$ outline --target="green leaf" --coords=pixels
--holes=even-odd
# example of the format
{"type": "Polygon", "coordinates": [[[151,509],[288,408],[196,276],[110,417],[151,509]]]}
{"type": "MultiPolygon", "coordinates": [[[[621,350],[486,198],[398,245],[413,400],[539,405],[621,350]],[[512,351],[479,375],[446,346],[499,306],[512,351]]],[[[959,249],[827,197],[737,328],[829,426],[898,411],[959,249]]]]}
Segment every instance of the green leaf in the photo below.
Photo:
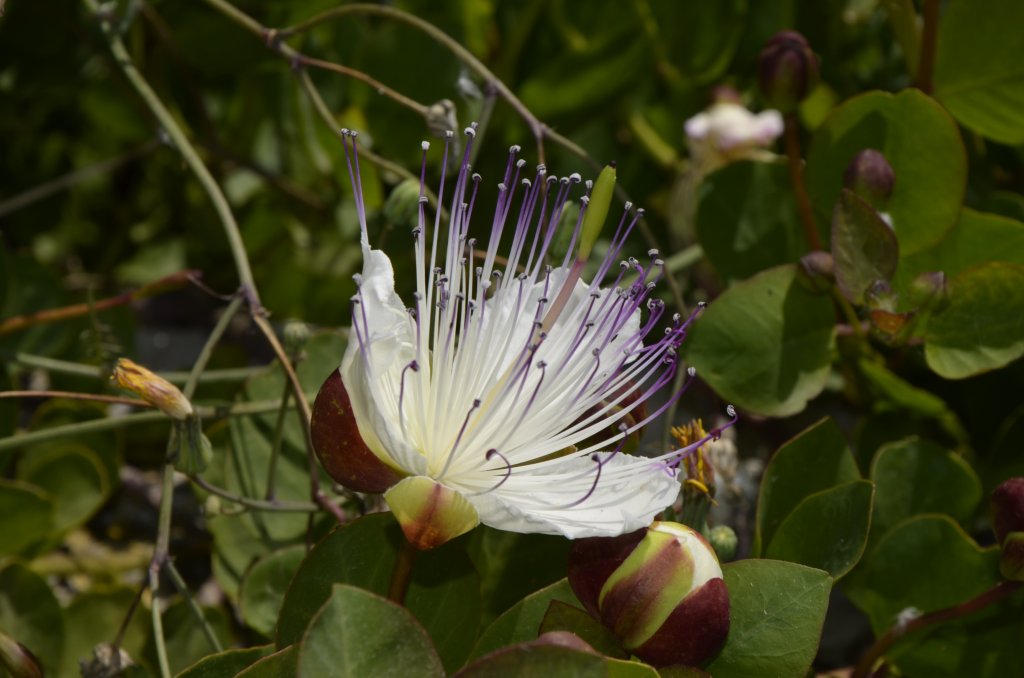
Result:
{"type": "Polygon", "coordinates": [[[835,319],[831,300],[808,291],[799,283],[796,266],[781,266],[763,272],[733,286],[712,302],[702,316],[695,322],[683,347],[687,359],[710,386],[722,397],[742,409],[769,416],[788,416],[803,410],[807,402],[821,392],[828,377],[835,337],[835,319]]]}
{"type": "Polygon", "coordinates": [[[256,561],[243,578],[239,593],[239,610],[243,621],[258,632],[268,637],[273,635],[282,603],[293,576],[306,554],[305,545],[297,544],[270,553],[256,561]]]}
{"type": "Polygon", "coordinates": [[[252,663],[249,667],[237,674],[236,678],[295,678],[297,671],[298,650],[296,646],[292,645],[252,663]]]}
{"type": "Polygon", "coordinates": [[[18,477],[45,490],[54,501],[54,523],[50,535],[51,539],[66,531],[83,524],[96,512],[109,496],[110,486],[102,461],[87,448],[79,445],[69,445],[42,450],[23,458],[18,468],[18,477]]]}
{"type": "Polygon", "coordinates": [[[882,280],[888,282],[896,271],[899,254],[899,249],[895,234],[890,226],[886,224],[871,205],[847,189],[843,189],[833,214],[831,233],[831,248],[835,263],[835,273],[837,285],[845,297],[856,304],[864,304],[864,295],[875,281],[882,280]]]}
{"type": "Polygon", "coordinates": [[[175,678],[220,678],[238,674],[273,652],[273,645],[264,645],[255,647],[226,650],[203,658],[181,673],[175,678]]]}
{"type": "Polygon", "coordinates": [[[489,624],[499,615],[527,595],[564,577],[571,542],[559,536],[536,534],[523,534],[499,530],[481,525],[470,533],[467,544],[467,551],[481,577],[480,585],[483,608],[483,625],[489,624]]]}
{"type": "Polygon", "coordinates": [[[780,678],[800,678],[806,674],[817,651],[832,584],[831,578],[823,571],[788,562],[767,560],[745,560],[726,564],[722,568],[730,596],[730,630],[725,647],[705,670],[716,678],[747,678],[751,676],[776,676],[780,678]]]}
{"type": "Polygon", "coordinates": [[[0,631],[26,646],[40,661],[47,675],[55,675],[61,663],[65,632],[64,619],[61,608],[45,579],[22,564],[14,562],[0,570],[0,631]]]}
{"type": "Polygon", "coordinates": [[[621,645],[609,629],[596,620],[587,612],[577,607],[558,600],[552,600],[538,630],[538,635],[552,631],[567,631],[574,634],[603,655],[622,658],[628,658],[628,653],[623,650],[621,645]]]}
{"type": "Polygon", "coordinates": [[[459,678],[489,678],[493,676],[504,678],[533,678],[540,675],[555,676],[562,678],[605,678],[611,675],[605,659],[601,656],[565,647],[530,643],[511,646],[496,651],[466,667],[455,676],[459,678]]]}
{"type": "Polygon", "coordinates": [[[760,554],[765,546],[770,543],[779,527],[804,499],[818,492],[860,479],[860,474],[841,430],[831,418],[824,418],[805,430],[779,448],[767,466],[760,486],[755,531],[754,555],[760,554]]]}
{"type": "Polygon", "coordinates": [[[3,537],[0,541],[0,556],[16,554],[46,538],[52,528],[54,521],[54,506],[50,495],[34,485],[19,481],[11,481],[0,479],[0,533],[3,537]]]}
{"type": "Polygon", "coordinates": [[[769,267],[797,261],[804,251],[804,242],[786,163],[737,162],[728,165],[705,178],[701,185],[695,223],[700,243],[712,264],[726,283],[747,278],[769,267]]]}
{"type": "Polygon", "coordinates": [[[445,675],[441,661],[431,644],[429,636],[406,609],[381,597],[352,586],[335,584],[330,596],[313,618],[303,636],[299,651],[297,676],[304,677],[336,676],[340,678],[387,677],[436,677],[445,675]]]}
{"type": "Polygon", "coordinates": [[[913,517],[891,528],[869,552],[856,572],[845,580],[844,589],[852,601],[866,613],[876,634],[880,634],[896,622],[900,612],[911,607],[924,612],[930,612],[961,603],[992,587],[998,580],[998,551],[994,549],[981,549],[949,516],[925,514],[913,517]]]}
{"type": "Polygon", "coordinates": [[[834,579],[840,578],[854,567],[864,552],[870,526],[874,489],[873,482],[866,480],[857,480],[809,495],[781,523],[765,550],[765,557],[796,562],[827,571],[834,579]]]}
{"type": "Polygon", "coordinates": [[[1024,265],[1024,222],[1000,215],[980,212],[964,207],[955,226],[937,245],[912,256],[901,258],[896,276],[897,289],[903,290],[915,276],[928,271],[942,271],[950,278],[975,265],[991,261],[1000,261],[1024,265]]]}
{"type": "Polygon", "coordinates": [[[840,195],[844,171],[857,152],[869,148],[881,151],[895,172],[894,190],[885,208],[891,216],[902,254],[912,254],[938,242],[957,220],[965,191],[967,170],[966,153],[955,123],[939,104],[918,90],[908,89],[894,95],[881,92],[871,92],[851,98],[834,110],[815,134],[808,154],[806,176],[809,193],[819,219],[827,222],[840,195]]]}
{"type": "MultiPolygon", "coordinates": [[[[110,643],[126,616],[138,592],[125,588],[103,592],[90,591],[78,595],[67,608],[64,614],[65,630],[60,675],[78,676],[80,660],[92,660],[93,648],[100,643],[110,643]]],[[[143,649],[151,633],[150,616],[137,610],[129,623],[120,647],[136,662],[142,657],[143,649]]]]}
{"type": "Polygon", "coordinates": [[[993,262],[962,271],[950,284],[951,295],[948,305],[938,311],[930,318],[925,331],[925,357],[930,368],[941,376],[950,379],[959,379],[1002,367],[1024,354],[1024,266],[993,262]]]}
{"type": "Polygon", "coordinates": [[[914,438],[884,445],[877,453],[872,464],[871,475],[876,484],[877,493],[873,513],[873,540],[907,518],[924,513],[945,513],[965,527],[977,509],[982,497],[981,481],[969,465],[959,456],[928,441],[914,438]]]}
{"type": "Polygon", "coordinates": [[[505,646],[530,641],[537,638],[541,624],[553,600],[575,606],[581,605],[569,586],[568,582],[565,578],[526,597],[508,610],[484,630],[470,654],[471,658],[478,658],[505,646]]]}
{"type": "MultiPolygon", "coordinates": [[[[955,439],[966,443],[969,437],[958,417],[942,398],[925,389],[915,386],[886,367],[867,358],[862,358],[857,363],[861,374],[873,389],[873,396],[881,403],[888,401],[893,405],[920,416],[935,419],[943,429],[955,439]]],[[[858,459],[862,461],[866,468],[873,454],[856,445],[858,453],[858,459]]],[[[887,439],[894,440],[904,436],[896,435],[887,439]]],[[[881,409],[877,404],[876,409],[881,409]]]]}
{"type": "MultiPolygon", "coordinates": [[[[276,645],[281,648],[298,641],[316,612],[331,594],[333,584],[350,584],[384,596],[388,591],[396,556],[405,538],[391,514],[384,513],[365,516],[333,532],[316,545],[299,567],[285,596],[277,626],[276,645]]],[[[418,554],[405,605],[426,629],[448,669],[453,670],[464,662],[475,640],[475,632],[480,613],[479,579],[457,540],[436,549],[418,554]]]]}
{"type": "Polygon", "coordinates": [[[1024,142],[1024,65],[1019,57],[1024,51],[1024,33],[1019,29],[1024,23],[1024,5],[1014,0],[952,0],[946,5],[940,21],[935,69],[935,95],[960,122],[983,135],[1005,144],[1015,145],[1024,142]]]}

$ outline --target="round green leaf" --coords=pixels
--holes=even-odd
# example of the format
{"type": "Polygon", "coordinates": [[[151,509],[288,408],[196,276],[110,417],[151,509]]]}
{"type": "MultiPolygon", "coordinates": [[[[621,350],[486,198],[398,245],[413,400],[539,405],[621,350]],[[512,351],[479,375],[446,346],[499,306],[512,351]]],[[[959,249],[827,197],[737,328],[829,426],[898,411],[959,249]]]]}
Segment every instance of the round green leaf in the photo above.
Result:
{"type": "Polygon", "coordinates": [[[244,670],[237,674],[236,678],[295,678],[297,671],[298,648],[293,645],[285,648],[256,661],[244,670]]]}
{"type": "MultiPolygon", "coordinates": [[[[93,648],[100,643],[111,643],[113,635],[123,622],[138,592],[124,588],[105,592],[87,592],[77,596],[65,611],[65,634],[60,675],[78,675],[80,660],[92,660],[93,648]]],[[[127,628],[121,647],[136,662],[140,659],[146,642],[151,633],[149,616],[136,610],[127,628]]]]}
{"type": "Polygon", "coordinates": [[[779,527],[804,499],[820,491],[860,479],[860,473],[841,430],[832,418],[824,418],[806,429],[780,447],[773,456],[766,468],[760,486],[756,520],[754,554],[761,554],[764,546],[771,542],[779,527]]]}
{"type": "Polygon", "coordinates": [[[244,622],[263,635],[269,636],[273,634],[284,597],[292,578],[306,554],[305,546],[297,544],[271,553],[259,559],[250,569],[242,580],[239,596],[240,613],[244,622]]]}
{"type": "Polygon", "coordinates": [[[248,648],[231,649],[203,658],[181,673],[175,678],[221,678],[225,676],[234,676],[245,670],[256,662],[272,653],[273,649],[272,644],[248,648]]]}
{"type": "Polygon", "coordinates": [[[951,295],[948,305],[937,312],[930,318],[925,331],[925,356],[929,367],[941,376],[951,379],[963,378],[1002,367],[1024,354],[1024,266],[993,261],[964,271],[950,283],[951,295]]]}
{"type": "Polygon", "coordinates": [[[730,633],[722,650],[705,670],[716,678],[747,678],[751,676],[805,676],[817,651],[833,581],[826,572],[794,563],[758,559],[728,563],[723,566],[724,577],[730,594],[730,633]]]}
{"type": "Polygon", "coordinates": [[[504,613],[488,627],[484,631],[474,647],[470,656],[475,659],[508,645],[530,641],[536,639],[542,622],[552,602],[557,601],[574,606],[581,605],[569,586],[567,579],[563,579],[524,598],[504,613]]]}
{"type": "Polygon", "coordinates": [[[981,549],[952,519],[945,515],[925,514],[908,519],[889,530],[866,556],[856,574],[847,579],[846,593],[868,616],[876,634],[881,633],[896,622],[900,612],[911,606],[925,613],[963,602],[992,587],[998,580],[998,551],[994,549],[981,549]]]}
{"type": "Polygon", "coordinates": [[[353,586],[334,584],[330,596],[313,618],[303,636],[299,651],[297,676],[311,678],[325,676],[360,678],[371,676],[383,678],[390,676],[405,678],[445,676],[444,669],[427,633],[407,610],[383,598],[353,586]]]}
{"type": "Polygon", "coordinates": [[[19,477],[47,491],[54,501],[54,532],[61,533],[85,523],[100,507],[109,495],[110,486],[102,461],[87,448],[80,446],[61,446],[40,451],[23,459],[18,470],[19,477]]]}
{"type": "Polygon", "coordinates": [[[706,382],[723,398],[735,404],[738,408],[769,416],[788,416],[803,410],[808,400],[821,393],[828,375],[835,336],[835,319],[831,300],[808,291],[799,283],[796,266],[781,266],[763,272],[733,286],[712,302],[702,316],[694,323],[684,347],[686,357],[706,382]]]}
{"type": "Polygon", "coordinates": [[[988,137],[1003,143],[1014,145],[1024,142],[1024,64],[1020,57],[1024,50],[1024,5],[1016,0],[952,0],[946,5],[940,21],[935,70],[935,95],[961,123],[988,137]]]}
{"type": "Polygon", "coordinates": [[[54,507],[50,496],[35,485],[19,481],[9,481],[0,479],[0,536],[0,556],[19,553],[27,547],[47,538],[53,526],[54,518],[54,507]]]}
{"type": "Polygon", "coordinates": [[[845,169],[856,153],[864,149],[876,149],[884,154],[895,173],[894,190],[885,208],[891,216],[902,254],[911,254],[938,242],[957,220],[965,191],[967,170],[966,153],[955,123],[939,104],[918,90],[908,89],[896,95],[879,92],[871,92],[851,98],[834,110],[815,134],[808,154],[806,175],[808,190],[819,219],[827,222],[840,195],[845,169]]]}
{"type": "Polygon", "coordinates": [[[538,630],[538,635],[553,631],[567,631],[572,633],[603,655],[625,659],[629,656],[610,630],[581,608],[556,600],[552,600],[538,630]]]}
{"type": "Polygon", "coordinates": [[[864,295],[875,281],[882,280],[888,282],[896,271],[899,254],[897,239],[893,230],[879,215],[872,206],[849,190],[843,189],[833,214],[831,230],[831,248],[834,259],[836,283],[845,297],[856,304],[864,304],[864,295]]]}
{"type": "MultiPolygon", "coordinates": [[[[384,596],[388,592],[396,555],[405,538],[391,513],[381,513],[363,517],[325,537],[303,560],[286,593],[278,621],[276,643],[279,648],[298,642],[312,618],[331,594],[333,584],[349,584],[384,596]]],[[[433,550],[417,554],[411,583],[404,604],[426,629],[448,669],[453,670],[464,662],[475,640],[475,632],[480,614],[479,580],[469,559],[461,549],[457,541],[433,550]]]]}
{"type": "Polygon", "coordinates": [[[845,484],[810,495],[799,504],[782,523],[768,544],[765,555],[769,558],[796,562],[827,571],[834,579],[838,579],[854,567],[863,554],[869,531],[874,491],[873,482],[866,480],[856,480],[845,484]]]}
{"type": "Polygon", "coordinates": [[[497,676],[504,678],[533,678],[537,676],[556,676],[560,678],[604,678],[613,675],[617,678],[631,678],[635,675],[657,676],[657,672],[640,664],[634,666],[646,668],[649,674],[612,673],[608,660],[598,655],[559,646],[531,643],[516,645],[498,650],[466,667],[456,674],[456,678],[489,678],[497,676]]]}
{"type": "Polygon", "coordinates": [[[784,163],[738,162],[730,164],[708,176],[701,184],[699,201],[695,217],[697,233],[705,254],[726,283],[747,278],[769,267],[797,261],[806,250],[787,167],[784,163]]]}
{"type": "Polygon", "coordinates": [[[0,631],[26,646],[40,660],[47,675],[56,675],[62,659],[62,650],[64,642],[64,618],[59,603],[44,578],[19,563],[11,563],[0,571],[0,631]]]}
{"type": "Polygon", "coordinates": [[[991,261],[1000,261],[1024,265],[1024,223],[1005,216],[980,212],[964,207],[955,226],[937,245],[910,257],[901,257],[897,274],[897,289],[904,289],[916,275],[931,271],[943,271],[949,279],[975,265],[991,261]]]}
{"type": "Polygon", "coordinates": [[[877,494],[874,506],[873,533],[880,538],[891,527],[912,516],[924,513],[945,513],[962,525],[967,525],[982,499],[981,481],[971,468],[961,457],[930,442],[915,438],[885,445],[878,451],[872,464],[871,476],[876,484],[877,494]]]}

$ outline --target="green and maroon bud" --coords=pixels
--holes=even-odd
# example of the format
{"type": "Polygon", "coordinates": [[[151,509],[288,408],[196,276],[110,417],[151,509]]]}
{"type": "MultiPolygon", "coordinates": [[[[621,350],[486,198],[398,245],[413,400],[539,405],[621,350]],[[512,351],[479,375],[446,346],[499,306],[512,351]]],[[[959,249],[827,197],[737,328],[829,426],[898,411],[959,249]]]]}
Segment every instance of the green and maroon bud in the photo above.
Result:
{"type": "Polygon", "coordinates": [[[767,102],[784,113],[793,111],[801,101],[806,98],[818,83],[819,75],[819,61],[804,37],[795,31],[785,30],[778,33],[770,39],[759,55],[758,68],[758,75],[761,88],[767,102]]]}
{"type": "Polygon", "coordinates": [[[368,447],[361,436],[352,409],[350,400],[338,370],[334,370],[325,381],[317,395],[312,408],[311,425],[311,439],[316,454],[328,475],[343,486],[359,492],[374,493],[383,492],[401,480],[404,475],[387,464],[368,447]]]}
{"type": "Polygon", "coordinates": [[[832,288],[835,282],[835,265],[833,256],[828,252],[820,250],[814,250],[802,256],[799,263],[812,289],[816,291],[827,292],[832,288]]]}
{"type": "Polygon", "coordinates": [[[1003,543],[1000,564],[1001,574],[1007,579],[1013,581],[1024,582],[1024,531],[1010,533],[1003,543]]]}
{"type": "Polygon", "coordinates": [[[4,634],[0,632],[0,674],[9,675],[15,678],[43,678],[43,671],[36,657],[25,646],[4,634]]]}
{"type": "Polygon", "coordinates": [[[992,493],[990,503],[992,522],[998,543],[1002,545],[1010,533],[1019,532],[1024,532],[1024,477],[1014,477],[1003,482],[992,493]]]}
{"type": "Polygon", "coordinates": [[[729,630],[729,600],[720,565],[713,549],[698,532],[678,523],[655,522],[648,528],[617,537],[575,540],[570,551],[568,577],[572,590],[591,614],[613,632],[626,650],[653,666],[699,665],[713,656],[723,645],[729,630]]]}
{"type": "Polygon", "coordinates": [[[857,153],[844,172],[844,186],[877,209],[882,209],[893,191],[895,176],[892,168],[882,153],[874,149],[864,149],[857,153]]]}

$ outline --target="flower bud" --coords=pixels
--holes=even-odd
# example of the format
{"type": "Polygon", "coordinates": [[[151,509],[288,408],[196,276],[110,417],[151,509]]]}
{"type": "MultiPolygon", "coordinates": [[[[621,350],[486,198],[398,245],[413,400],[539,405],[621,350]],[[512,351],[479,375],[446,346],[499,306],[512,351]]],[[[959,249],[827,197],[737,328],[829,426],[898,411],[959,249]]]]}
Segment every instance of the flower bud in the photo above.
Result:
{"type": "Polygon", "coordinates": [[[300,320],[291,319],[285,322],[283,330],[283,342],[286,352],[291,356],[296,356],[303,350],[311,335],[310,329],[308,325],[300,320]]]}
{"type": "Polygon", "coordinates": [[[806,275],[811,287],[816,291],[826,292],[831,289],[835,282],[835,265],[833,256],[828,252],[820,250],[814,250],[801,257],[800,262],[801,268],[806,275]]]}
{"type": "Polygon", "coordinates": [[[455,104],[449,99],[442,99],[428,107],[425,115],[425,119],[428,129],[434,136],[443,137],[447,131],[458,129],[459,126],[455,104]]]}
{"type": "Polygon", "coordinates": [[[891,194],[894,186],[895,176],[892,168],[882,153],[874,149],[864,149],[857,153],[846,169],[843,176],[845,187],[877,209],[881,209],[887,201],[891,194]]]}
{"type": "Polygon", "coordinates": [[[570,551],[568,578],[573,591],[590,613],[612,631],[628,651],[654,666],[666,666],[676,664],[696,665],[705,662],[722,647],[729,630],[729,600],[721,568],[713,550],[699,533],[679,523],[654,522],[651,527],[618,537],[575,540],[570,551]]]}
{"type": "Polygon", "coordinates": [[[1010,533],[1002,545],[1002,551],[1000,565],[1001,574],[1007,579],[1014,581],[1024,581],[1024,531],[1010,533]]]}
{"type": "Polygon", "coordinates": [[[432,549],[471,530],[479,524],[479,516],[475,508],[462,494],[426,476],[410,476],[400,481],[385,492],[384,497],[409,542],[420,550],[432,549]]]}
{"type": "Polygon", "coordinates": [[[784,112],[791,112],[816,87],[819,77],[819,62],[802,35],[794,31],[785,30],[778,33],[770,39],[759,55],[758,74],[761,89],[769,105],[784,112]]]}
{"type": "Polygon", "coordinates": [[[710,543],[714,549],[719,561],[729,561],[733,559],[736,553],[738,542],[738,536],[732,528],[726,525],[720,525],[712,528],[709,533],[708,538],[710,543]]]}
{"type": "Polygon", "coordinates": [[[14,678],[42,678],[43,672],[38,660],[25,646],[4,634],[0,632],[0,668],[6,676],[8,674],[14,678]]]}
{"type": "Polygon", "coordinates": [[[387,198],[383,208],[384,216],[390,224],[399,226],[412,228],[416,225],[418,216],[420,187],[418,179],[409,178],[396,185],[387,198]]]}
{"type": "Polygon", "coordinates": [[[1024,477],[1014,477],[1003,482],[992,492],[990,503],[992,521],[998,544],[1002,545],[1010,533],[1019,532],[1024,532],[1024,477]]]}
{"type": "Polygon", "coordinates": [[[360,434],[352,409],[349,397],[338,370],[334,370],[325,381],[317,395],[312,408],[311,423],[311,438],[314,449],[322,465],[330,477],[347,488],[360,492],[381,493],[402,479],[402,474],[381,460],[366,444],[360,434]]]}
{"type": "Polygon", "coordinates": [[[126,358],[120,358],[115,366],[111,378],[119,387],[131,391],[148,403],[158,408],[171,418],[182,421],[194,413],[190,402],[178,388],[160,376],[126,358]]]}
{"type": "Polygon", "coordinates": [[[941,271],[921,273],[911,281],[907,293],[909,302],[918,308],[934,308],[948,300],[949,293],[946,274],[941,271]]]}

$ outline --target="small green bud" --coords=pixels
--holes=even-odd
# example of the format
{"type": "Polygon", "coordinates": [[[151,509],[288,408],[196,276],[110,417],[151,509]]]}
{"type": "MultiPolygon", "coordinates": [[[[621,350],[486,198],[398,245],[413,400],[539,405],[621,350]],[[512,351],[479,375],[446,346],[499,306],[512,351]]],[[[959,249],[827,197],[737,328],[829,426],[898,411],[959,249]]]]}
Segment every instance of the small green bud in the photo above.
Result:
{"type": "Polygon", "coordinates": [[[290,319],[284,323],[283,334],[283,341],[284,347],[288,355],[292,356],[296,356],[303,350],[311,335],[310,329],[308,325],[300,320],[290,319]]]}
{"type": "Polygon", "coordinates": [[[735,532],[731,527],[724,525],[720,525],[712,528],[709,533],[709,541],[718,556],[719,561],[729,561],[733,559],[736,553],[738,542],[738,538],[735,532]]]}
{"type": "Polygon", "coordinates": [[[882,153],[873,149],[864,149],[856,154],[844,172],[844,186],[877,209],[882,209],[893,191],[895,176],[892,168],[882,153]]]}
{"type": "Polygon", "coordinates": [[[791,112],[817,85],[819,77],[819,63],[804,37],[795,31],[786,30],[778,33],[770,39],[759,55],[758,75],[761,88],[767,102],[773,107],[783,112],[791,112]]]}
{"type": "Polygon", "coordinates": [[[383,213],[389,223],[396,226],[412,228],[418,223],[420,185],[419,180],[410,178],[403,181],[396,186],[387,197],[383,207],[383,213]]]}
{"type": "Polygon", "coordinates": [[[613,632],[626,650],[656,667],[678,664],[697,665],[706,661],[722,647],[729,630],[729,600],[720,565],[712,548],[698,532],[678,523],[655,522],[648,528],[617,537],[575,540],[570,550],[568,579],[573,591],[589,612],[613,632]]]}
{"type": "Polygon", "coordinates": [[[914,307],[924,309],[934,309],[948,300],[949,292],[945,273],[940,271],[921,273],[911,281],[907,293],[908,299],[914,307]]]}

